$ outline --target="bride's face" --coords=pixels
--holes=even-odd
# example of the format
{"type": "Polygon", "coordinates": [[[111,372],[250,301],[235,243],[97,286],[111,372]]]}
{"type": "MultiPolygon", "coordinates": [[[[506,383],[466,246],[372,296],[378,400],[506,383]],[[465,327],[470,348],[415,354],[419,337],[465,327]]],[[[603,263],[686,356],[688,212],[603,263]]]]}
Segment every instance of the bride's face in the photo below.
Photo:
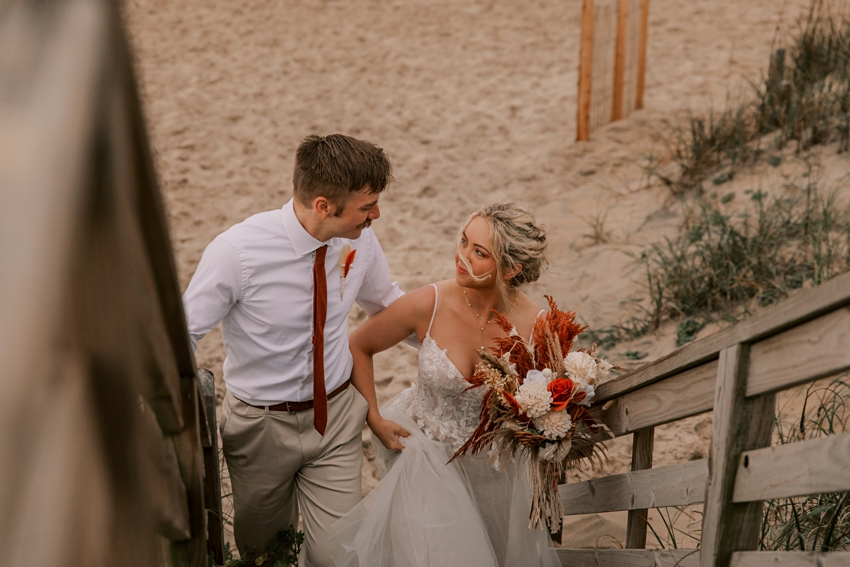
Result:
{"type": "Polygon", "coordinates": [[[474,217],[464,230],[459,245],[455,252],[456,274],[456,282],[463,287],[478,287],[494,285],[497,271],[496,261],[491,250],[489,224],[481,217],[474,217]],[[478,277],[479,281],[475,280],[472,275],[478,277]]]}

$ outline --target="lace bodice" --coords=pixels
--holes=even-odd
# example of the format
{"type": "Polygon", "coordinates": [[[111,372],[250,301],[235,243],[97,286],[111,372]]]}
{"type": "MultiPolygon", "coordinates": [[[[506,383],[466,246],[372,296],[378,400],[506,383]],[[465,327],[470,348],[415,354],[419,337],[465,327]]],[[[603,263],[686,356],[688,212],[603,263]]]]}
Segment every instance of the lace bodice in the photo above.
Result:
{"type": "MultiPolygon", "coordinates": [[[[390,403],[394,409],[410,415],[428,436],[447,445],[455,452],[471,436],[479,422],[479,415],[484,389],[480,387],[467,391],[469,384],[448,357],[446,350],[440,348],[430,336],[430,325],[420,349],[418,363],[419,381],[393,399],[390,403]]],[[[436,313],[436,300],[434,309],[436,313]]]]}

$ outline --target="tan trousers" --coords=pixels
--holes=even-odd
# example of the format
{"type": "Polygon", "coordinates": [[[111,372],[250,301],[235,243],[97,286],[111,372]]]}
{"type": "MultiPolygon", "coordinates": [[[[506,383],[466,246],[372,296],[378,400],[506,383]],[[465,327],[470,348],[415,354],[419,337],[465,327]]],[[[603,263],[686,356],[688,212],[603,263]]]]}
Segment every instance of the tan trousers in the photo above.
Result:
{"type": "Polygon", "coordinates": [[[337,548],[328,539],[328,531],[331,525],[360,501],[362,456],[361,432],[368,409],[368,403],[352,385],[328,402],[328,422],[325,435],[321,436],[313,427],[313,409],[296,413],[276,412],[247,405],[228,392],[223,402],[221,428],[223,450],[231,479],[234,503],[234,533],[240,554],[264,550],[278,532],[297,524],[299,511],[304,522],[306,567],[332,567],[337,548]]]}

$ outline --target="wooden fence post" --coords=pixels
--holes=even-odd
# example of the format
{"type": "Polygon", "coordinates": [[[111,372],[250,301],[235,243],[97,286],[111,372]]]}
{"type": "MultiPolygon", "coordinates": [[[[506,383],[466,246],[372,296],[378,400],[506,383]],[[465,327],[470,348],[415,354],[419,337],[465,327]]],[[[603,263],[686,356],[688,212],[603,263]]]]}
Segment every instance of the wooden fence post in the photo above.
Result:
{"type": "Polygon", "coordinates": [[[749,362],[749,345],[739,343],[721,351],[719,361],[714,407],[713,422],[700,557],[700,567],[728,567],[733,552],[757,549],[762,519],[762,502],[733,503],[732,498],[738,462],[743,451],[770,446],[774,420],[775,398],[773,394],[747,398],[746,391],[749,362]]]}
{"type": "Polygon", "coordinates": [[[629,0],[618,0],[617,9],[617,23],[615,57],[612,100],[612,105],[611,122],[616,121],[622,118],[623,114],[623,100],[626,54],[628,34],[628,22],[629,0]]]}
{"type": "MultiPolygon", "coordinates": [[[[654,441],[654,427],[649,427],[637,431],[633,434],[632,471],[643,470],[652,468],[652,464],[654,441]]],[[[629,510],[628,515],[626,538],[626,549],[644,549],[646,544],[647,518],[647,509],[629,510]]]]}
{"type": "Polygon", "coordinates": [[[219,461],[219,448],[216,421],[216,407],[214,377],[213,373],[206,369],[199,369],[198,372],[205,411],[210,430],[208,442],[202,442],[204,455],[204,498],[207,515],[207,551],[212,553],[216,566],[225,564],[224,549],[224,526],[222,506],[219,461]]]}
{"type": "Polygon", "coordinates": [[[648,38],[649,4],[651,0],[642,0],[641,5],[639,45],[636,79],[636,92],[635,109],[641,109],[644,105],[644,95],[646,67],[646,58],[648,38]]]}
{"type": "Polygon", "coordinates": [[[594,0],[583,0],[580,48],[580,54],[577,111],[577,141],[585,141],[590,139],[590,116],[593,56],[594,10],[594,0]]]}

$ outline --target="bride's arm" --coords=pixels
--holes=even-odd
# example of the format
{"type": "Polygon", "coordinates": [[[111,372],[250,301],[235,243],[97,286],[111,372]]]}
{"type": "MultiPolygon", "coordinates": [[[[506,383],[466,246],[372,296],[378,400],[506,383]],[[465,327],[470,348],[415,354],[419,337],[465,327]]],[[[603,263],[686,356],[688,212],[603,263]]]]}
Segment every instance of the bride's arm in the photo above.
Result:
{"type": "Polygon", "coordinates": [[[405,294],[375,316],[369,318],[350,335],[349,342],[353,358],[352,383],[369,404],[367,423],[375,435],[390,450],[400,450],[404,447],[398,442],[398,436],[406,437],[410,434],[396,423],[382,418],[379,411],[374,381],[373,355],[388,349],[415,333],[421,338],[426,331],[434,301],[434,289],[428,286],[405,294]]]}

